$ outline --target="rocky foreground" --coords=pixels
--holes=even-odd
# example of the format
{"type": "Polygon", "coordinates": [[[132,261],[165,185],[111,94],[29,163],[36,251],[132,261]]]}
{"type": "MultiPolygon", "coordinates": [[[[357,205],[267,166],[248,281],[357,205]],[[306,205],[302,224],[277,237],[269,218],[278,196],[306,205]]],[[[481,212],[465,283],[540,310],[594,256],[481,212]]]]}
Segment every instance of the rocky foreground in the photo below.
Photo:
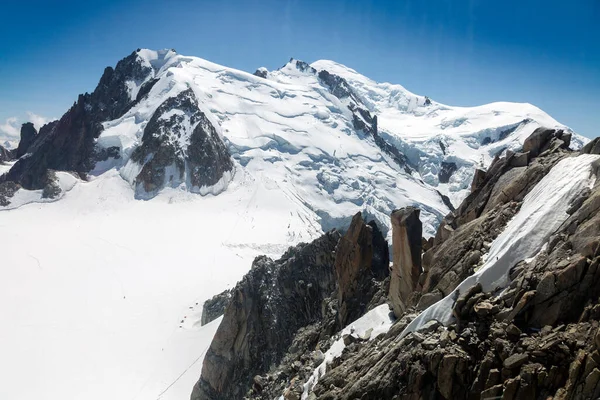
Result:
{"type": "MultiPolygon", "coordinates": [[[[598,183],[572,194],[565,221],[547,239],[543,248],[533,259],[515,260],[505,277],[508,285],[487,290],[479,282],[460,292],[457,287],[486,263],[492,243],[519,212],[526,197],[559,161],[582,154],[600,154],[600,139],[593,140],[579,152],[569,150],[570,134],[541,128],[526,140],[522,152],[506,152],[505,157],[497,157],[487,171],[476,171],[470,194],[456,211],[447,216],[432,239],[424,241],[418,209],[410,207],[392,212],[393,244],[392,268],[387,244],[375,223],[365,223],[358,213],[346,233],[332,231],[313,242],[292,248],[278,261],[257,257],[250,272],[231,292],[205,305],[213,316],[226,305],[223,320],[205,358],[201,377],[193,390],[191,400],[218,399],[466,399],[593,399],[600,397],[600,190],[598,183]],[[354,332],[353,321],[387,302],[393,325],[380,334],[354,332]],[[412,330],[410,323],[424,310],[449,295],[454,296],[450,323],[430,320],[412,330]],[[327,358],[334,347],[342,345],[339,357],[327,358]]],[[[600,161],[594,159],[591,174],[600,175],[600,161]]]]}

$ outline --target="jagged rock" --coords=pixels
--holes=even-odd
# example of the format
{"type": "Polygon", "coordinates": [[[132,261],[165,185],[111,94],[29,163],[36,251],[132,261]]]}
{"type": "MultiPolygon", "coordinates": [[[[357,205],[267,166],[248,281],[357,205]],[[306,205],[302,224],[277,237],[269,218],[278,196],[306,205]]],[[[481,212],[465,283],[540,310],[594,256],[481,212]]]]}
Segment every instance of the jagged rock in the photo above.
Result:
{"type": "Polygon", "coordinates": [[[210,299],[204,302],[202,314],[201,319],[201,326],[205,325],[223,315],[228,304],[229,304],[231,297],[231,290],[225,290],[225,291],[214,296],[210,299]]]}
{"type": "Polygon", "coordinates": [[[242,398],[248,388],[252,386],[252,377],[267,372],[270,366],[279,362],[290,345],[294,336],[300,328],[320,320],[323,313],[322,302],[335,288],[334,251],[340,236],[335,230],[308,244],[302,244],[287,251],[280,260],[273,261],[264,256],[256,258],[251,270],[233,290],[231,299],[221,323],[205,357],[201,376],[192,393],[192,400],[208,399],[212,400],[242,398]]]}
{"type": "Polygon", "coordinates": [[[318,74],[319,79],[328,87],[329,87],[333,95],[340,99],[346,98],[350,98],[357,103],[359,103],[358,99],[345,79],[337,75],[332,74],[325,70],[321,70],[318,74]]]}
{"type": "Polygon", "coordinates": [[[373,229],[374,223],[367,225],[364,221],[360,212],[354,216],[346,234],[341,238],[336,250],[335,269],[338,288],[338,318],[339,326],[343,327],[349,322],[356,319],[365,313],[368,302],[373,296],[371,280],[375,274],[374,268],[374,259],[380,265],[376,266],[377,273],[384,279],[386,274],[380,270],[389,264],[387,243],[378,229],[373,229]],[[374,247],[374,242],[379,245],[374,247]]]}
{"type": "Polygon", "coordinates": [[[414,207],[407,207],[394,211],[391,216],[392,228],[393,266],[391,272],[390,289],[390,301],[395,315],[398,317],[407,309],[409,299],[415,289],[417,288],[419,276],[421,272],[422,226],[419,216],[420,210],[414,207]]]}
{"type": "Polygon", "coordinates": [[[484,181],[486,176],[486,172],[485,171],[480,169],[476,169],[474,175],[473,180],[471,186],[471,193],[473,193],[484,181]]]}
{"type": "Polygon", "coordinates": [[[28,122],[21,125],[20,138],[19,144],[17,148],[16,154],[16,158],[20,158],[28,152],[28,150],[35,140],[37,135],[37,132],[32,122],[28,122]]]}
{"type": "Polygon", "coordinates": [[[304,72],[309,72],[313,74],[317,73],[316,69],[311,66],[307,63],[303,61],[299,60],[295,60],[292,58],[291,57],[290,62],[294,62],[295,61],[295,66],[299,71],[304,72]]]}

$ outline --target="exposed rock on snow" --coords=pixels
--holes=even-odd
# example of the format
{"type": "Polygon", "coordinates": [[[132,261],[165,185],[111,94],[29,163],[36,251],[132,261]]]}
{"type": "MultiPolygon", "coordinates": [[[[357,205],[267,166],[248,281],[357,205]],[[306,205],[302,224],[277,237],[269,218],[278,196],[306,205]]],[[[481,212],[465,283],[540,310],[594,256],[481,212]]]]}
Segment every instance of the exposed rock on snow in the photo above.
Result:
{"type": "Polygon", "coordinates": [[[199,108],[194,92],[188,89],[164,101],[157,109],[144,129],[141,145],[133,151],[129,163],[135,163],[138,167],[126,166],[125,170],[139,169],[137,176],[127,178],[134,179],[137,196],[143,198],[155,196],[165,185],[176,187],[185,182],[191,191],[200,192],[224,179],[225,187],[231,176],[233,163],[227,149],[211,123],[199,108]]]}

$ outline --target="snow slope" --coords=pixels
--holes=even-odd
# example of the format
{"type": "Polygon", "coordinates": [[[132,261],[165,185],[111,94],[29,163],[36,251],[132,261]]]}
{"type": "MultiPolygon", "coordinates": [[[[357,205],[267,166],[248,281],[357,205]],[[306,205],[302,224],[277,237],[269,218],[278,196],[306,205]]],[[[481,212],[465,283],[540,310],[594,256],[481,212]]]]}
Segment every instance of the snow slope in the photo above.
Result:
{"type": "Polygon", "coordinates": [[[595,181],[591,165],[600,156],[586,154],[561,160],[526,196],[520,210],[507,225],[502,233],[493,241],[485,263],[477,272],[467,278],[450,294],[425,310],[406,327],[402,336],[417,330],[430,320],[437,320],[447,325],[452,319],[452,308],[458,293],[462,293],[478,283],[482,284],[483,292],[505,287],[508,283],[509,270],[520,261],[535,257],[550,237],[568,217],[567,210],[572,200],[578,196],[585,187],[592,187],[595,181]]]}
{"type": "Polygon", "coordinates": [[[32,203],[10,211],[0,211],[0,242],[2,246],[2,264],[0,270],[0,374],[3,378],[0,387],[0,398],[26,400],[40,399],[186,399],[200,373],[203,353],[209,345],[218,322],[199,328],[202,302],[237,282],[249,268],[254,257],[263,253],[277,258],[289,245],[315,238],[321,231],[313,213],[293,199],[241,171],[237,173],[228,190],[220,195],[203,197],[176,189],[166,190],[151,201],[133,200],[131,187],[113,170],[88,183],[79,183],[58,202],[40,204],[32,203]]]}

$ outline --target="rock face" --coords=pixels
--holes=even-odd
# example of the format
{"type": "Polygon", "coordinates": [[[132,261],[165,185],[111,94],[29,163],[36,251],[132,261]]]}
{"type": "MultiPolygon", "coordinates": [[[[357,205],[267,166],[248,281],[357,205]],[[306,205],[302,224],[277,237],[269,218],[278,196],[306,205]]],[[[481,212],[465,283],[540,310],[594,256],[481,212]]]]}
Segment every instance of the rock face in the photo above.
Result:
{"type": "MultiPolygon", "coordinates": [[[[282,395],[286,398],[301,398],[302,384],[324,360],[323,352],[335,341],[334,333],[372,308],[385,303],[388,290],[388,245],[374,221],[365,224],[360,213],[355,215],[347,232],[342,236],[334,230],[311,243],[292,248],[277,262],[261,256],[256,259],[251,270],[232,292],[224,317],[204,361],[202,375],[193,392],[192,399],[236,399],[245,398],[271,400],[282,395]]],[[[219,308],[223,302],[220,295],[204,304],[210,309],[219,308]]],[[[368,339],[348,337],[351,342],[368,339]]]]}
{"type": "Polygon", "coordinates": [[[22,125],[20,133],[20,141],[16,153],[16,158],[19,158],[26,154],[28,150],[35,140],[36,136],[37,136],[37,132],[32,122],[27,122],[22,125]]]}
{"type": "Polygon", "coordinates": [[[378,278],[383,279],[387,275],[381,270],[389,264],[387,244],[380,231],[367,224],[363,221],[361,213],[357,213],[353,218],[350,226],[345,235],[341,238],[336,250],[335,266],[336,278],[338,286],[338,322],[341,327],[363,315],[367,310],[368,303],[373,296],[373,286],[370,280],[379,274],[378,278]]]}
{"type": "Polygon", "coordinates": [[[274,261],[266,257],[258,257],[254,262],[251,270],[233,290],[231,300],[227,308],[222,322],[205,357],[201,376],[192,393],[192,400],[240,399],[252,385],[252,376],[269,371],[269,367],[279,362],[299,329],[319,320],[323,313],[322,302],[335,291],[334,251],[340,237],[339,233],[333,231],[309,244],[302,244],[289,250],[280,260],[274,261]]]}
{"type": "MultiPolygon", "coordinates": [[[[7,174],[7,180],[15,182],[27,189],[42,189],[46,184],[48,170],[73,171],[82,175],[92,169],[95,163],[94,142],[103,129],[101,122],[114,119],[120,116],[138,100],[130,98],[127,81],[143,82],[151,72],[151,68],[140,63],[136,51],[132,54],[117,63],[115,68],[107,67],[104,72],[96,89],[90,94],[82,94],[67,113],[59,120],[43,126],[34,141],[27,146],[27,150],[31,155],[18,161],[7,174]]],[[[140,93],[148,92],[140,89],[140,93]]]]}
{"type": "Polygon", "coordinates": [[[201,319],[201,326],[205,325],[223,315],[228,304],[229,304],[231,297],[231,290],[227,290],[223,292],[214,296],[203,304],[203,309],[201,319]]]}
{"type": "Polygon", "coordinates": [[[391,273],[390,288],[389,299],[396,316],[399,317],[406,311],[413,291],[417,288],[421,271],[422,235],[422,226],[419,216],[420,210],[411,206],[394,211],[391,216],[392,226],[393,267],[391,273]]]}
{"type": "Polygon", "coordinates": [[[130,161],[142,166],[135,180],[136,196],[143,198],[152,197],[166,185],[176,187],[184,181],[191,191],[201,192],[203,188],[213,186],[233,169],[233,163],[229,153],[215,129],[203,112],[199,109],[197,100],[192,89],[188,89],[181,92],[176,96],[168,98],[155,112],[145,128],[141,145],[134,150],[130,161]]]}
{"type": "Polygon", "coordinates": [[[14,153],[10,150],[9,150],[4,147],[0,145],[0,163],[11,161],[12,161],[14,153]]]}

